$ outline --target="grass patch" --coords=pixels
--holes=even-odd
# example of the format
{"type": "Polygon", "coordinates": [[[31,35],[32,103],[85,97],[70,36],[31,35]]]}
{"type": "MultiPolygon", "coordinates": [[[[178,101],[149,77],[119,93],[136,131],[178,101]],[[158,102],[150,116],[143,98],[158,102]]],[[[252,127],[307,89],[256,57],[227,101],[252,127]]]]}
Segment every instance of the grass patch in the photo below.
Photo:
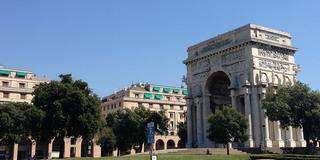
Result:
{"type": "MultiPolygon", "coordinates": [[[[158,156],[158,160],[247,160],[249,159],[249,155],[186,155],[168,154],[159,154],[158,156]]],[[[70,158],[67,160],[150,160],[149,155],[139,155],[135,156],[129,156],[115,157],[93,158],[70,158]]]]}
{"type": "Polygon", "coordinates": [[[259,154],[255,155],[251,155],[250,158],[252,160],[267,159],[284,160],[319,160],[320,158],[320,156],[318,155],[307,155],[291,154],[259,154]]]}

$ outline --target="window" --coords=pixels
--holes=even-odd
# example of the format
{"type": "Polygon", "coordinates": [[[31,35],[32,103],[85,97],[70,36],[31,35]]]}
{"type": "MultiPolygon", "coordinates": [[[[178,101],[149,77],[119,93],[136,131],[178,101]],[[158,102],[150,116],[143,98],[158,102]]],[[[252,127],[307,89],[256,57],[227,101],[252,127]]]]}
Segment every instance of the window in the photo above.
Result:
{"type": "Polygon", "coordinates": [[[26,84],[25,86],[25,83],[19,83],[19,88],[25,88],[26,84]]]}
{"type": "Polygon", "coordinates": [[[180,119],[184,119],[185,118],[185,114],[183,113],[180,114],[180,119]]]}
{"type": "Polygon", "coordinates": [[[9,93],[5,92],[3,94],[3,98],[9,98],[9,93]]]}
{"type": "Polygon", "coordinates": [[[171,103],[170,108],[171,110],[175,108],[174,107],[171,103]]]}
{"type": "Polygon", "coordinates": [[[71,145],[75,145],[76,143],[76,141],[77,139],[73,137],[71,139],[71,145]]]}
{"type": "Polygon", "coordinates": [[[174,133],[175,132],[170,132],[170,136],[171,134],[173,137],[174,133]]]}
{"type": "Polygon", "coordinates": [[[183,110],[185,108],[182,106],[180,106],[180,110],[183,110]]]}
{"type": "Polygon", "coordinates": [[[149,107],[152,108],[153,108],[153,104],[151,103],[149,103],[149,107]]]}
{"type": "Polygon", "coordinates": [[[135,98],[139,98],[139,94],[135,94],[135,98]]]}
{"type": "Polygon", "coordinates": [[[170,122],[169,128],[172,130],[174,125],[174,123],[175,122],[171,121],[170,122]]]}
{"type": "Polygon", "coordinates": [[[143,107],[143,106],[141,102],[138,102],[138,107],[143,107]]]}
{"type": "Polygon", "coordinates": [[[170,118],[174,118],[174,113],[172,112],[170,112],[170,118]]]}
{"type": "Polygon", "coordinates": [[[9,87],[9,82],[4,81],[3,83],[2,81],[2,86],[5,87],[9,87]]]}
{"type": "Polygon", "coordinates": [[[20,94],[20,99],[26,99],[26,94],[20,94]]]}
{"type": "Polygon", "coordinates": [[[160,104],[160,110],[164,110],[164,108],[163,104],[160,104]]]}

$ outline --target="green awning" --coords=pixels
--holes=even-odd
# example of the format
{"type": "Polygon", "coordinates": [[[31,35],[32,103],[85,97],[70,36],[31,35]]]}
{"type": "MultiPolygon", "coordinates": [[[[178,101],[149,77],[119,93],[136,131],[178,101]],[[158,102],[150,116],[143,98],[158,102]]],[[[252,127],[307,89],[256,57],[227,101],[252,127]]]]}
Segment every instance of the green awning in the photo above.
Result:
{"type": "Polygon", "coordinates": [[[150,93],[145,93],[144,96],[145,99],[152,99],[153,95],[150,93]]]}
{"type": "Polygon", "coordinates": [[[188,90],[183,90],[182,93],[184,95],[188,95],[188,90]]]}
{"type": "Polygon", "coordinates": [[[164,87],[163,92],[168,93],[170,93],[172,89],[170,88],[165,88],[164,87]]]}
{"type": "Polygon", "coordinates": [[[160,87],[155,87],[157,86],[153,87],[153,91],[159,92],[160,91],[160,87]]]}
{"type": "Polygon", "coordinates": [[[180,89],[173,89],[173,93],[179,93],[180,89]]]}
{"type": "Polygon", "coordinates": [[[24,77],[28,74],[25,72],[16,72],[16,76],[19,77],[24,77]]]}
{"type": "Polygon", "coordinates": [[[6,76],[10,75],[11,71],[5,70],[0,70],[0,75],[5,75],[6,76]]]}
{"type": "Polygon", "coordinates": [[[163,95],[159,94],[156,94],[155,97],[155,99],[160,100],[164,99],[163,98],[163,95]]]}

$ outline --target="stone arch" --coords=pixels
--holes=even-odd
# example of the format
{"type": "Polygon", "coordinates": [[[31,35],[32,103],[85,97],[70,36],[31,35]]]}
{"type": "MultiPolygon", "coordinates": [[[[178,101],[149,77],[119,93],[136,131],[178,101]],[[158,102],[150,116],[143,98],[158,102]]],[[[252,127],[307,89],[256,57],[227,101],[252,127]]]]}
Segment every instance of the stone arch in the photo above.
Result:
{"type": "Polygon", "coordinates": [[[50,155],[54,158],[59,158],[59,156],[64,156],[59,154],[64,154],[60,152],[62,149],[63,146],[64,148],[64,142],[61,142],[59,139],[55,138],[52,140],[52,155],[50,155]]]}
{"type": "Polygon", "coordinates": [[[167,149],[174,149],[175,147],[175,142],[174,141],[170,139],[170,140],[167,141],[167,149]]]}
{"type": "Polygon", "coordinates": [[[157,150],[163,150],[164,148],[164,141],[162,139],[158,139],[156,142],[156,147],[155,145],[156,149],[157,150]]]}
{"type": "Polygon", "coordinates": [[[31,139],[27,137],[22,137],[20,143],[19,141],[18,154],[18,159],[25,159],[31,157],[31,151],[32,145],[33,143],[31,139]]]}
{"type": "Polygon", "coordinates": [[[216,108],[217,107],[231,104],[230,89],[229,89],[231,85],[231,79],[229,75],[225,72],[221,71],[218,71],[211,74],[208,77],[205,83],[205,90],[206,94],[210,96],[210,105],[209,105],[212,112],[214,112],[216,108]]]}

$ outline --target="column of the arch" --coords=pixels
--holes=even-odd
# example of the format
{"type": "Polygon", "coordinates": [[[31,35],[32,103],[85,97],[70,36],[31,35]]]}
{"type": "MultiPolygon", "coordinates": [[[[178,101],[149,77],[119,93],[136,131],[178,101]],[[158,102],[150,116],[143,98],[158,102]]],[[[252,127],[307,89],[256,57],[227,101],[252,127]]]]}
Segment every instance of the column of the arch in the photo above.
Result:
{"type": "Polygon", "coordinates": [[[268,118],[266,114],[266,110],[262,109],[262,105],[261,102],[265,97],[265,88],[261,86],[260,89],[260,101],[259,106],[261,113],[262,122],[263,126],[261,127],[263,127],[264,143],[264,147],[272,147],[272,142],[270,138],[269,131],[269,122],[268,118]]]}
{"type": "Polygon", "coordinates": [[[262,145],[262,143],[261,138],[262,140],[261,132],[261,128],[262,126],[260,116],[261,116],[259,108],[259,102],[258,91],[257,87],[252,87],[251,90],[251,99],[252,111],[251,109],[252,117],[253,137],[254,143],[256,147],[258,147],[262,145]]]}
{"type": "Polygon", "coordinates": [[[246,145],[248,146],[246,147],[254,147],[253,134],[252,125],[252,121],[251,104],[250,93],[249,88],[245,88],[245,96],[244,94],[245,102],[245,114],[248,121],[248,131],[247,129],[248,135],[249,137],[246,145]]]}
{"type": "Polygon", "coordinates": [[[193,138],[191,137],[195,136],[193,134],[192,128],[193,124],[192,126],[194,120],[192,116],[193,113],[194,115],[193,111],[192,104],[193,103],[191,99],[188,99],[187,102],[187,146],[185,147],[190,148],[192,147],[193,138]]]}
{"type": "Polygon", "coordinates": [[[292,126],[289,126],[286,132],[286,139],[285,144],[286,142],[286,147],[295,147],[296,146],[295,142],[293,138],[293,131],[292,126]]]}
{"type": "Polygon", "coordinates": [[[304,138],[303,128],[297,128],[298,132],[298,139],[297,146],[300,147],[305,147],[306,146],[306,142],[304,138]]]}
{"type": "Polygon", "coordinates": [[[265,114],[264,112],[264,132],[265,138],[264,136],[265,140],[264,138],[265,147],[272,147],[272,140],[271,142],[269,131],[270,133],[269,126],[269,122],[268,118],[265,114]]]}
{"type": "Polygon", "coordinates": [[[203,108],[203,137],[202,137],[204,141],[204,147],[208,147],[213,146],[212,142],[206,137],[208,137],[208,133],[207,130],[209,129],[209,125],[208,121],[210,114],[211,113],[212,113],[210,109],[210,94],[205,94],[207,95],[204,95],[202,108],[203,108]]]}
{"type": "Polygon", "coordinates": [[[281,131],[281,126],[279,121],[274,122],[275,124],[275,139],[274,146],[276,147],[280,147],[278,148],[283,147],[284,147],[284,141],[282,140],[281,131]]]}
{"type": "Polygon", "coordinates": [[[197,128],[197,143],[198,147],[202,147],[203,145],[203,134],[202,121],[203,119],[202,114],[201,110],[202,112],[201,106],[202,108],[201,104],[200,99],[199,97],[196,101],[196,110],[197,114],[196,118],[197,128]]]}

